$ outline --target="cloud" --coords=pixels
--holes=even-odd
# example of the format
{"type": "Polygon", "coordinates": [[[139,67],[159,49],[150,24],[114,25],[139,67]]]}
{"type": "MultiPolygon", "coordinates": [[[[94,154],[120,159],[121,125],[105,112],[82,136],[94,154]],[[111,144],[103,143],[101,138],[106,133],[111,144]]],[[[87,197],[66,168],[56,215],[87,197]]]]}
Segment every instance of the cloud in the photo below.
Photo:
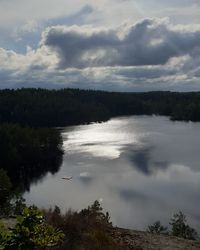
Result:
{"type": "Polygon", "coordinates": [[[88,172],[82,172],[84,173],[80,173],[79,178],[82,182],[82,183],[87,184],[89,184],[93,181],[94,177],[88,172]]]}
{"type": "Polygon", "coordinates": [[[36,49],[40,39],[40,35],[44,27],[56,25],[80,25],[89,24],[96,27],[102,26],[109,27],[114,27],[124,22],[134,23],[139,20],[145,18],[162,18],[168,16],[173,23],[199,24],[200,20],[200,4],[194,0],[177,0],[173,1],[155,0],[129,0],[125,1],[119,0],[108,0],[96,1],[76,0],[72,1],[60,0],[55,1],[43,0],[42,2],[38,0],[8,0],[6,1],[2,0],[0,3],[0,46],[4,48],[11,49],[21,53],[25,53],[26,47],[28,45],[36,49]],[[28,32],[31,30],[35,32],[28,32]]]}
{"type": "Polygon", "coordinates": [[[79,26],[53,26],[46,29],[42,34],[42,38],[38,47],[34,49],[28,46],[25,54],[18,53],[13,50],[7,50],[0,47],[0,88],[10,87],[34,87],[57,88],[70,87],[88,89],[96,89],[116,91],[139,91],[160,90],[193,91],[200,89],[200,46],[199,42],[200,34],[200,25],[173,25],[166,20],[154,19],[146,19],[131,25],[122,25],[115,28],[95,28],[89,25],[79,26]]]}
{"type": "Polygon", "coordinates": [[[0,68],[2,69],[20,71],[22,72],[26,70],[32,68],[30,69],[41,67],[47,69],[53,67],[57,63],[57,59],[55,55],[49,52],[48,48],[43,46],[43,47],[36,49],[38,50],[34,50],[30,47],[27,47],[27,51],[25,55],[17,53],[11,50],[6,50],[2,48],[0,48],[0,68]]]}
{"type": "Polygon", "coordinates": [[[119,27],[115,29],[95,29],[88,26],[81,27],[77,26],[65,27],[67,26],[56,26],[48,28],[43,34],[42,44],[50,48],[54,52],[56,53],[59,59],[59,68],[85,68],[90,67],[123,66],[159,65],[167,63],[170,58],[190,54],[200,47],[199,41],[200,39],[200,28],[197,30],[191,30],[181,27],[172,27],[166,20],[150,19],[146,19],[128,27],[119,27]]]}
{"type": "MultiPolygon", "coordinates": [[[[167,16],[171,17],[179,23],[184,23],[186,15],[190,19],[189,23],[199,23],[200,18],[199,13],[199,0],[171,0],[167,1],[161,0],[104,0],[99,1],[89,0],[75,0],[71,1],[61,0],[54,1],[44,0],[42,2],[38,0],[0,0],[0,28],[15,28],[25,24],[30,20],[32,20],[37,23],[47,21],[52,19],[55,20],[63,17],[77,17],[79,20],[79,16],[75,14],[79,10],[88,6],[93,9],[93,13],[91,13],[90,19],[91,23],[97,25],[101,24],[108,25],[118,25],[126,20],[133,22],[145,17],[154,17],[159,18],[167,16]],[[178,11],[177,18],[175,15],[178,11]]],[[[90,10],[85,9],[85,12],[90,12],[90,10]]],[[[75,18],[73,23],[77,23],[75,18]]],[[[81,15],[84,14],[80,12],[81,15]]]]}
{"type": "Polygon", "coordinates": [[[82,25],[86,23],[89,18],[90,15],[95,12],[94,8],[90,5],[88,4],[84,5],[84,6],[74,13],[70,15],[66,16],[65,15],[60,17],[50,19],[45,22],[44,23],[45,26],[62,25],[74,25],[74,24],[78,25],[82,25]]]}

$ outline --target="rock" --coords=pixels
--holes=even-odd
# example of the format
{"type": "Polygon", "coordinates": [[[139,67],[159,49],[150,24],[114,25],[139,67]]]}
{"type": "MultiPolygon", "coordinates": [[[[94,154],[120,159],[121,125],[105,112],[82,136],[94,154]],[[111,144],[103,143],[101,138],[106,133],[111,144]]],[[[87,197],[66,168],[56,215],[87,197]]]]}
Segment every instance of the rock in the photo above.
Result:
{"type": "Polygon", "coordinates": [[[110,235],[120,246],[122,245],[124,250],[128,249],[133,250],[200,250],[200,243],[199,241],[195,241],[187,240],[175,237],[162,235],[157,235],[139,231],[125,229],[119,228],[113,228],[111,232],[110,231],[110,235]]]}

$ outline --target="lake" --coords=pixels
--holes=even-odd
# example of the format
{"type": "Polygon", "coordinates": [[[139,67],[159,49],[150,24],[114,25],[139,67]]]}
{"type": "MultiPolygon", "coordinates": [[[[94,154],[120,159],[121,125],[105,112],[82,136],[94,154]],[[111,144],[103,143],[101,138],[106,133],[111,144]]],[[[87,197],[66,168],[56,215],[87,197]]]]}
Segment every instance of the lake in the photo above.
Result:
{"type": "Polygon", "coordinates": [[[127,228],[144,229],[155,221],[160,220],[163,224],[167,224],[171,215],[180,210],[186,214],[189,222],[192,226],[199,230],[200,220],[200,123],[184,122],[172,122],[167,117],[153,116],[134,116],[130,117],[122,117],[112,119],[107,122],[63,128],[62,133],[64,144],[63,146],[65,151],[61,168],[55,175],[48,174],[36,183],[31,185],[30,192],[26,192],[24,196],[28,204],[34,204],[40,207],[50,207],[57,205],[64,211],[70,208],[75,210],[79,210],[88,206],[96,200],[100,201],[104,209],[109,212],[114,225],[127,228]],[[74,176],[71,180],[62,180],[63,176],[74,176]]]}

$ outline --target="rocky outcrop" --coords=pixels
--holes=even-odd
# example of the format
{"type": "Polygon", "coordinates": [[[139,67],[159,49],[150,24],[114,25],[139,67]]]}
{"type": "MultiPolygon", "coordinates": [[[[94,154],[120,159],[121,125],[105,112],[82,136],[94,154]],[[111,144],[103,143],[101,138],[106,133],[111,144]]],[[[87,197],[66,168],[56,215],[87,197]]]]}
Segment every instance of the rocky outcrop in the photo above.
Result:
{"type": "Polygon", "coordinates": [[[200,250],[200,242],[198,241],[185,240],[180,238],[170,236],[160,235],[156,235],[145,232],[130,230],[118,228],[114,228],[111,233],[112,238],[121,245],[124,245],[123,250],[177,250],[200,250]]]}

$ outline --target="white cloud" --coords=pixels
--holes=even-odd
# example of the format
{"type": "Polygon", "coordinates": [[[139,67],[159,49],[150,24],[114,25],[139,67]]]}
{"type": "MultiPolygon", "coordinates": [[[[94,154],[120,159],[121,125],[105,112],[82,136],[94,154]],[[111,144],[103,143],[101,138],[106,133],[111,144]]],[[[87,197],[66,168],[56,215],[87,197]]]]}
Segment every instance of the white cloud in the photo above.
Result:
{"type": "Polygon", "coordinates": [[[137,23],[128,27],[125,26],[122,33],[122,27],[113,29],[92,28],[89,26],[73,26],[69,27],[63,26],[56,26],[48,28],[43,34],[42,44],[47,46],[53,50],[51,51],[56,53],[59,59],[59,63],[58,67],[63,68],[68,68],[72,67],[79,68],[106,66],[125,66],[158,65],[167,63],[169,59],[193,53],[200,48],[199,39],[200,41],[200,27],[192,30],[188,30],[188,27],[180,26],[173,27],[168,23],[166,19],[162,20],[154,19],[145,19],[137,23]]]}
{"type": "Polygon", "coordinates": [[[95,28],[91,25],[83,26],[56,26],[50,27],[44,31],[40,45],[36,50],[28,46],[25,54],[16,53],[16,51],[0,48],[0,88],[13,87],[45,87],[49,88],[72,87],[124,91],[170,90],[179,90],[183,91],[194,90],[200,90],[200,47],[199,43],[200,35],[200,26],[171,25],[167,20],[154,19],[148,20],[149,19],[138,22],[133,25],[122,25],[115,28],[95,28]]]}
{"type": "Polygon", "coordinates": [[[90,18],[92,23],[94,22],[97,24],[117,25],[126,20],[134,22],[141,18],[170,16],[174,17],[176,12],[177,17],[176,18],[179,23],[184,22],[185,16],[186,16],[192,20],[200,20],[199,11],[200,3],[199,5],[199,0],[173,0],[168,1],[160,0],[105,0],[98,1],[90,0],[67,0],[42,0],[44,1],[36,0],[0,0],[0,27],[12,27],[21,24],[26,24],[29,20],[38,21],[44,21],[48,19],[57,18],[63,16],[67,16],[75,13],[86,5],[90,5],[95,10],[93,14],[90,18]]]}

